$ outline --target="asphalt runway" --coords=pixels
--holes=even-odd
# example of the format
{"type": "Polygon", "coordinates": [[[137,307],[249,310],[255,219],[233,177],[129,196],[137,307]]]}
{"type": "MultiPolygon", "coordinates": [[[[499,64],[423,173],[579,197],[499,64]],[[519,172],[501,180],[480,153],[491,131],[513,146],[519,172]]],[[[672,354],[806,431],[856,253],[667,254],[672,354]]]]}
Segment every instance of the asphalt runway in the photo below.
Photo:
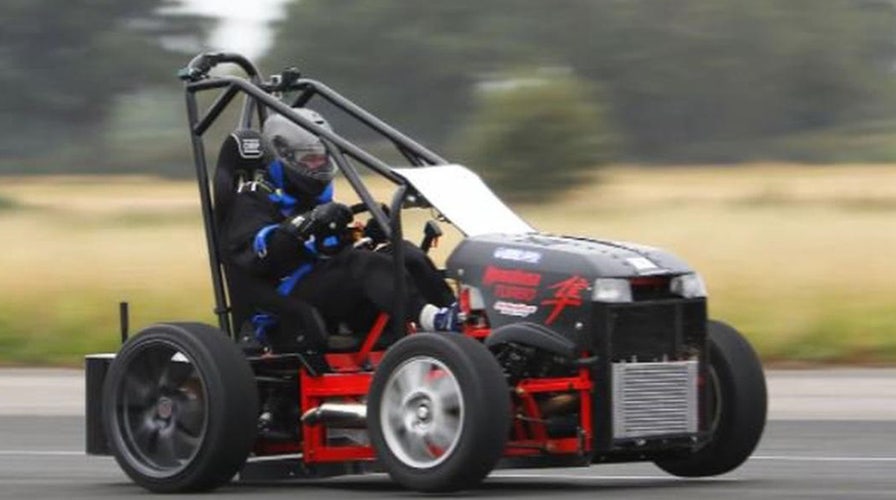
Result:
{"type": "MultiPolygon", "coordinates": [[[[577,468],[526,470],[496,470],[478,489],[451,496],[469,498],[526,498],[583,499],[650,498],[713,499],[723,498],[896,499],[896,421],[888,412],[867,412],[871,419],[854,418],[864,411],[847,397],[813,391],[812,387],[838,387],[833,383],[782,385],[780,376],[770,385],[773,412],[759,448],[744,466],[722,477],[694,480],[673,478],[650,464],[619,464],[577,468]],[[805,417],[813,415],[817,399],[826,399],[831,411],[818,419],[805,417]],[[787,398],[788,387],[805,387],[787,398]]],[[[0,398],[0,498],[146,498],[146,492],[131,483],[112,458],[85,456],[83,418],[72,411],[42,412],[43,417],[26,414],[27,405],[13,406],[8,398],[0,398]]],[[[353,498],[416,498],[422,496],[402,489],[381,474],[302,482],[234,483],[216,491],[215,496],[249,496],[253,498],[330,499],[353,498]]],[[[848,374],[831,379],[871,392],[868,385],[848,374]]],[[[890,397],[870,405],[880,410],[896,404],[890,397]]],[[[886,385],[895,380],[889,372],[883,379],[886,385]]],[[[805,374],[784,376],[803,380],[805,374]]]]}
{"type": "MultiPolygon", "coordinates": [[[[495,471],[479,489],[462,493],[457,496],[491,498],[539,498],[550,495],[557,499],[677,498],[700,499],[736,498],[893,499],[896,495],[896,422],[876,421],[791,421],[771,421],[760,446],[748,463],[732,473],[716,478],[685,481],[669,476],[650,464],[617,464],[578,468],[495,471]]],[[[16,417],[0,417],[0,498],[67,498],[145,498],[146,492],[131,483],[111,458],[83,455],[83,419],[79,417],[16,417]]],[[[401,490],[383,474],[351,476],[304,482],[233,484],[216,491],[215,496],[249,495],[253,498],[288,498],[317,499],[418,497],[415,493],[401,490]]]]}

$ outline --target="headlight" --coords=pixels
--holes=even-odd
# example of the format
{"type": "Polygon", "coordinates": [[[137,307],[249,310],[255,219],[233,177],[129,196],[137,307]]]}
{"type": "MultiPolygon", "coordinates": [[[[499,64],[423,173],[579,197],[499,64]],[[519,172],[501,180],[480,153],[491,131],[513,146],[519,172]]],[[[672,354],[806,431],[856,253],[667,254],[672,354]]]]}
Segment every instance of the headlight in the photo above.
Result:
{"type": "Polygon", "coordinates": [[[673,278],[670,282],[670,291],[675,294],[685,298],[699,298],[706,297],[707,293],[705,285],[699,274],[695,273],[689,273],[673,278]]]}
{"type": "Polygon", "coordinates": [[[613,303],[628,302],[632,302],[632,296],[631,287],[628,280],[616,278],[599,278],[595,280],[592,296],[592,300],[599,302],[608,302],[613,303]]]}

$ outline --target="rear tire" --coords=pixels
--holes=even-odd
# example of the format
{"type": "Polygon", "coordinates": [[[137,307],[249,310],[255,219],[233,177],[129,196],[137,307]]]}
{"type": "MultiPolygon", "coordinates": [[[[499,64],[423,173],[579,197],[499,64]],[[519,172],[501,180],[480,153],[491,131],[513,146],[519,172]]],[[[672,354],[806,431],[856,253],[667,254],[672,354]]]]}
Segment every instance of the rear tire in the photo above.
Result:
{"type": "Polygon", "coordinates": [[[766,422],[767,396],[765,380],[761,364],[757,355],[745,338],[735,329],[724,323],[710,320],[707,325],[709,345],[709,397],[710,413],[713,417],[711,438],[706,444],[687,455],[657,460],[656,465],[667,472],[682,477],[701,477],[719,475],[735,469],[747,460],[759,442],[766,422]]]}
{"type": "Polygon", "coordinates": [[[511,419],[509,389],[499,365],[488,349],[474,339],[458,334],[419,333],[402,339],[389,349],[374,374],[368,401],[368,429],[371,441],[379,459],[394,480],[407,488],[424,492],[450,492],[473,487],[488,475],[502,455],[507,441],[511,419]]]}
{"type": "Polygon", "coordinates": [[[110,367],[103,387],[103,418],[106,437],[116,461],[134,482],[150,491],[163,493],[209,491],[229,481],[245,461],[255,441],[258,412],[257,391],[252,371],[246,359],[229,338],[216,328],[198,323],[164,323],[150,326],[128,340],[119,351],[110,367]]]}

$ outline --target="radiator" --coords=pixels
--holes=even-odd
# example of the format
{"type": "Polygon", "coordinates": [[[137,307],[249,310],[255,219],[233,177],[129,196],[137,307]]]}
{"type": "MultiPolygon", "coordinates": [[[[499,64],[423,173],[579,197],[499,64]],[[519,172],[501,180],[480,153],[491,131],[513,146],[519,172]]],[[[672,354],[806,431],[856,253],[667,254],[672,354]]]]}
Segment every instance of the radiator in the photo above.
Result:
{"type": "Polygon", "coordinates": [[[698,428],[698,406],[697,387],[698,365],[697,361],[674,362],[613,363],[612,369],[613,435],[614,439],[642,438],[663,435],[679,435],[696,433],[698,428]]]}

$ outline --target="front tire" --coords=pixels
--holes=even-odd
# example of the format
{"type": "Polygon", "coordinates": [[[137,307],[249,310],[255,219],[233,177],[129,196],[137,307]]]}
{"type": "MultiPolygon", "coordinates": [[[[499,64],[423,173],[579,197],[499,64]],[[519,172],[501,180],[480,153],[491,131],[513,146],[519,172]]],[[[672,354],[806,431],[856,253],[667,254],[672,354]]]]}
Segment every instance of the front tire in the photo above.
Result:
{"type": "Polygon", "coordinates": [[[258,402],[253,373],[246,359],[229,338],[216,328],[198,323],[164,323],[150,326],[128,340],[119,351],[109,369],[103,388],[103,419],[107,440],[118,464],[134,482],[150,491],[161,493],[209,491],[229,481],[245,461],[255,441],[258,402]]]}
{"type": "Polygon", "coordinates": [[[719,475],[735,469],[747,460],[757,445],[764,429],[767,411],[767,391],[761,363],[756,353],[747,341],[737,330],[722,322],[710,320],[707,325],[709,345],[709,413],[712,417],[711,426],[712,435],[706,444],[687,455],[659,460],[655,462],[660,468],[674,475],[684,477],[701,477],[719,475]]]}
{"type": "Polygon", "coordinates": [[[374,374],[368,401],[368,429],[371,441],[378,457],[392,478],[406,488],[426,492],[444,492],[461,490],[475,486],[492,470],[502,454],[507,441],[511,419],[509,390],[499,365],[486,347],[471,338],[457,334],[418,333],[403,339],[390,348],[374,374]]]}

